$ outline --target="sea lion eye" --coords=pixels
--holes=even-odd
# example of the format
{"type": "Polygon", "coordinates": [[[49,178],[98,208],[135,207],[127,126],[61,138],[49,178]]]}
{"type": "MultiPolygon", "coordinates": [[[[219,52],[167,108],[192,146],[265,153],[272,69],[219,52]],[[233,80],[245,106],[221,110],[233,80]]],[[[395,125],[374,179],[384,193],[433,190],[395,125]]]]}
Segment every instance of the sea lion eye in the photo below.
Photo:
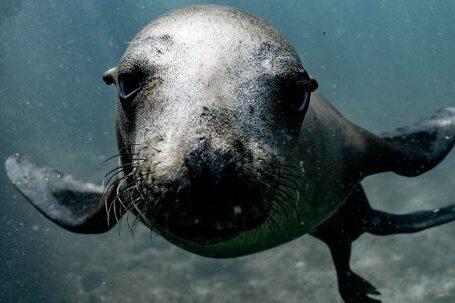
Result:
{"type": "Polygon", "coordinates": [[[131,72],[123,72],[125,73],[120,73],[118,76],[118,93],[120,100],[127,100],[132,98],[141,90],[143,85],[142,82],[141,77],[135,73],[131,72]]]}
{"type": "Polygon", "coordinates": [[[318,84],[316,80],[308,77],[307,79],[303,80],[297,82],[297,90],[301,92],[300,93],[296,95],[300,96],[299,100],[298,100],[297,104],[294,105],[296,109],[300,112],[301,112],[305,113],[308,108],[311,94],[314,91],[318,88],[318,84]]]}

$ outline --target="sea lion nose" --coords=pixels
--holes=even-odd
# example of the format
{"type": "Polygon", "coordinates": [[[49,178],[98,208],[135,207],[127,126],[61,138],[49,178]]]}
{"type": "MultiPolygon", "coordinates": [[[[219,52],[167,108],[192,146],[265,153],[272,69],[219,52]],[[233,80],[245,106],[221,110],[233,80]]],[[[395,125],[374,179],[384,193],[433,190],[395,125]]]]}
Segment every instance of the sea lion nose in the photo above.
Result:
{"type": "Polygon", "coordinates": [[[234,175],[235,168],[235,164],[232,153],[228,150],[213,149],[209,148],[206,139],[200,139],[200,141],[191,147],[185,157],[185,163],[188,169],[190,181],[202,181],[207,183],[205,184],[216,184],[234,175]]]}

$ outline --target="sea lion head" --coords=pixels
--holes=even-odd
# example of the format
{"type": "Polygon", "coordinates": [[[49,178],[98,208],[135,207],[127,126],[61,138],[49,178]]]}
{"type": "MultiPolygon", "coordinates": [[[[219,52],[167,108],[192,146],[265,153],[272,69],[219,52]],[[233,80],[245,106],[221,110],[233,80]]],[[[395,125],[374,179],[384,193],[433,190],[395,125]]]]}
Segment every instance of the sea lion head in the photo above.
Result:
{"type": "Polygon", "coordinates": [[[318,84],[309,77],[295,51],[277,31],[257,18],[231,8],[216,6],[193,6],[175,10],[155,20],[138,33],[130,43],[118,66],[104,73],[106,84],[114,83],[118,89],[117,116],[117,133],[123,176],[122,186],[123,202],[149,226],[165,235],[169,233],[180,238],[200,244],[213,244],[233,237],[244,231],[254,229],[268,222],[274,213],[279,212],[283,204],[291,203],[291,185],[284,180],[297,163],[290,163],[287,154],[291,153],[307,110],[311,92],[318,84]]]}

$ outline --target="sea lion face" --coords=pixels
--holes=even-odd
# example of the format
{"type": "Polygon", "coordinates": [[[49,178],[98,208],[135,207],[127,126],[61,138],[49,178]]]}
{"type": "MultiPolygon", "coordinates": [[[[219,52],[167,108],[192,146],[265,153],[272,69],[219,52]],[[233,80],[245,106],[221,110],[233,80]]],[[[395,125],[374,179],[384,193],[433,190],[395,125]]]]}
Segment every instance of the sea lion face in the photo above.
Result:
{"type": "Polygon", "coordinates": [[[190,7],[174,11],[158,19],[139,32],[127,49],[117,68],[105,74],[105,81],[116,83],[119,91],[117,128],[118,142],[125,178],[121,188],[124,202],[148,225],[164,235],[170,233],[180,238],[200,244],[213,244],[268,223],[273,213],[280,212],[280,204],[290,203],[289,185],[284,180],[289,170],[286,155],[292,149],[309,102],[309,92],[302,83],[309,79],[292,47],[272,28],[255,18],[233,9],[215,6],[206,8],[190,7]]]}

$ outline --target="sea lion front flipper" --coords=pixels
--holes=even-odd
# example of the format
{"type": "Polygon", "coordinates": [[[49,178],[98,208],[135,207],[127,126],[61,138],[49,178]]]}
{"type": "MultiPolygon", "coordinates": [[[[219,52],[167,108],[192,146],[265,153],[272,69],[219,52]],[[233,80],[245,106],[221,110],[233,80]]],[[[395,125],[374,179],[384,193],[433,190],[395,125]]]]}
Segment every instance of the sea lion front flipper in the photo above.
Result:
{"type": "Polygon", "coordinates": [[[410,126],[399,128],[392,132],[386,133],[380,137],[370,134],[366,134],[368,144],[367,153],[361,174],[364,176],[386,171],[392,171],[404,176],[417,176],[435,167],[450,151],[455,143],[455,107],[440,110],[430,118],[422,120],[410,126]]]}
{"type": "Polygon", "coordinates": [[[104,199],[110,205],[115,197],[114,191],[112,191],[103,198],[103,191],[101,187],[90,183],[80,182],[69,175],[65,175],[55,170],[43,167],[39,167],[20,155],[16,154],[8,158],[5,164],[6,172],[9,178],[14,185],[25,198],[46,217],[58,225],[72,232],[89,234],[94,233],[102,233],[108,231],[116,222],[112,217],[109,221],[104,199]]]}

